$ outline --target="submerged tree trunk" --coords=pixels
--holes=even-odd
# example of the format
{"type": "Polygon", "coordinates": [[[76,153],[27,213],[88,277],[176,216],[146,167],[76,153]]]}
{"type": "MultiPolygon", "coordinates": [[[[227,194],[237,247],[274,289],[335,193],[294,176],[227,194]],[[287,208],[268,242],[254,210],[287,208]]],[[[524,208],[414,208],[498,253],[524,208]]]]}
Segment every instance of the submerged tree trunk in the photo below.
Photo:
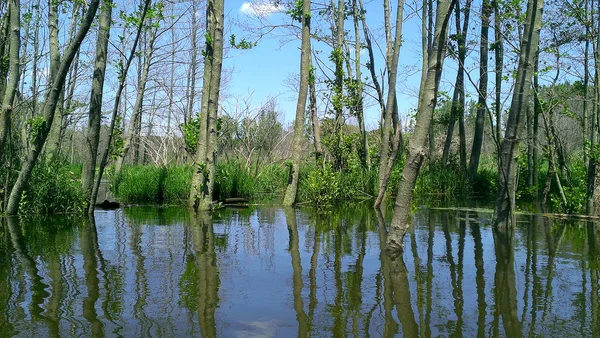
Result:
{"type": "Polygon", "coordinates": [[[296,117],[294,125],[293,152],[292,158],[286,191],[283,202],[283,206],[290,206],[295,203],[297,194],[302,143],[304,131],[304,115],[308,91],[310,66],[311,62],[310,29],[311,17],[310,1],[303,1],[302,14],[301,20],[302,24],[301,59],[300,70],[300,85],[296,109],[296,117]]]}
{"type": "Polygon", "coordinates": [[[107,54],[112,12],[112,0],[106,0],[102,5],[100,19],[99,30],[97,38],[95,67],[92,82],[92,86],[88,118],[88,129],[86,135],[85,151],[83,153],[82,182],[82,188],[86,199],[89,203],[92,192],[92,187],[95,175],[102,114],[102,105],[103,89],[107,59],[107,54]]]}
{"type": "Polygon", "coordinates": [[[485,117],[487,109],[488,67],[488,43],[490,16],[492,12],[492,7],[488,0],[483,0],[482,5],[480,43],[480,54],[479,71],[480,75],[478,91],[477,113],[475,123],[475,127],[471,152],[469,166],[469,177],[474,180],[477,174],[483,144],[485,117]]]}
{"type": "Polygon", "coordinates": [[[52,124],[59,97],[64,86],[64,82],[72,62],[93,21],[99,4],[99,0],[92,0],[89,5],[88,9],[85,16],[75,37],[66,50],[55,78],[52,79],[52,86],[44,101],[43,114],[43,121],[39,127],[34,131],[35,135],[32,146],[25,159],[18,177],[11,191],[8,205],[6,213],[10,215],[17,214],[23,191],[39,155],[44,145],[52,124]]]}
{"type": "Polygon", "coordinates": [[[393,254],[401,252],[403,247],[403,239],[407,229],[413,196],[413,192],[419,171],[427,151],[427,140],[429,128],[432,122],[444,61],[448,28],[448,23],[455,0],[438,0],[436,12],[436,17],[434,37],[432,48],[429,54],[428,69],[423,89],[420,95],[419,109],[416,120],[415,128],[409,146],[409,150],[403,170],[394,208],[394,213],[387,242],[387,250],[393,254]]]}
{"type": "Polygon", "coordinates": [[[9,52],[8,56],[9,66],[9,78],[6,87],[5,87],[0,109],[0,154],[4,153],[3,148],[10,127],[13,104],[20,75],[19,65],[20,65],[20,0],[10,0],[9,5],[9,25],[10,29],[9,40],[9,52]]]}
{"type": "Polygon", "coordinates": [[[196,153],[189,204],[195,211],[206,210],[211,210],[215,175],[215,163],[217,140],[217,116],[219,104],[220,85],[223,53],[223,34],[224,4],[223,0],[209,0],[207,7],[207,33],[204,69],[201,119],[199,136],[196,153]]]}
{"type": "Polygon", "coordinates": [[[520,140],[519,136],[524,123],[523,118],[525,107],[529,102],[535,57],[538,49],[541,26],[541,19],[544,0],[529,0],[525,27],[520,46],[519,65],[517,70],[515,86],[504,138],[502,142],[499,157],[498,169],[499,181],[494,216],[494,225],[500,227],[514,226],[512,219],[514,215],[515,206],[516,176],[518,169],[517,159],[520,140]]]}
{"type": "MultiPolygon", "coordinates": [[[[595,67],[593,95],[593,103],[591,118],[591,123],[589,139],[590,145],[590,149],[594,150],[597,146],[599,130],[598,120],[600,113],[600,73],[600,34],[596,33],[596,42],[594,50],[594,59],[595,67]]],[[[587,188],[586,195],[587,199],[586,204],[586,213],[589,215],[597,215],[598,213],[600,195],[598,191],[599,187],[598,168],[598,159],[593,156],[589,156],[587,179],[587,188]]],[[[597,20],[597,29],[600,28],[600,20],[597,20]]]]}
{"type": "MultiPolygon", "coordinates": [[[[392,45],[391,37],[386,39],[389,40],[387,48],[387,54],[389,58],[387,63],[389,75],[388,88],[388,94],[382,130],[382,136],[380,150],[379,175],[378,188],[378,195],[374,204],[374,208],[379,208],[383,200],[387,187],[389,175],[388,170],[391,166],[389,162],[394,162],[390,155],[390,138],[392,134],[393,115],[398,112],[396,110],[396,92],[397,72],[400,50],[402,43],[402,24],[404,0],[398,0],[396,16],[396,26],[394,40],[392,45]]],[[[398,127],[396,132],[401,133],[398,127]]],[[[386,13],[389,11],[386,8],[386,13]]]]}

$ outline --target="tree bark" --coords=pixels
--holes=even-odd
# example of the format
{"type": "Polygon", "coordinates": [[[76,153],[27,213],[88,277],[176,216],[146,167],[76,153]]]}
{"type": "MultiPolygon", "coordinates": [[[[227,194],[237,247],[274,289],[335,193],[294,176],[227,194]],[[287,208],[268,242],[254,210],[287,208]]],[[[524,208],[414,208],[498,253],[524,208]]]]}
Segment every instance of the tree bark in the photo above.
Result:
{"type": "Polygon", "coordinates": [[[498,170],[499,180],[493,224],[501,228],[514,226],[515,195],[516,189],[516,176],[518,169],[517,159],[520,140],[519,136],[524,123],[523,118],[525,107],[529,102],[535,57],[538,49],[541,26],[541,19],[544,2],[543,0],[529,0],[524,32],[520,46],[519,65],[517,71],[514,93],[512,99],[504,138],[502,142],[499,157],[498,170]]]}
{"type": "Polygon", "coordinates": [[[99,28],[97,39],[95,65],[92,81],[92,88],[90,96],[90,103],[88,115],[88,126],[86,138],[86,148],[83,154],[82,183],[82,187],[86,200],[90,201],[95,174],[99,142],[102,113],[102,105],[103,89],[107,59],[108,44],[110,31],[112,12],[112,0],[104,0],[101,10],[99,28]]]}
{"type": "Polygon", "coordinates": [[[302,26],[301,58],[300,71],[300,85],[296,109],[296,117],[294,125],[293,152],[287,187],[283,202],[283,206],[290,206],[295,203],[297,194],[303,135],[304,133],[304,115],[308,91],[309,82],[311,43],[310,38],[311,10],[310,1],[303,1],[302,14],[301,20],[302,26]]]}
{"type": "Polygon", "coordinates": [[[498,142],[500,142],[501,134],[501,127],[502,105],[501,103],[502,95],[503,65],[504,53],[502,32],[501,31],[501,13],[499,1],[495,0],[493,4],[494,6],[494,24],[495,40],[494,44],[495,60],[495,119],[496,117],[495,126],[495,132],[498,142]]]}
{"type": "Polygon", "coordinates": [[[478,102],[474,133],[469,165],[469,177],[473,180],[477,174],[483,144],[485,116],[487,109],[488,71],[488,56],[489,30],[490,18],[492,11],[492,7],[489,0],[483,0],[482,5],[480,43],[480,51],[479,70],[480,76],[478,90],[478,102]]]}
{"type": "Polygon", "coordinates": [[[96,202],[99,188],[105,168],[108,163],[109,156],[112,144],[112,139],[114,135],[114,130],[117,122],[121,96],[124,91],[126,78],[131,64],[134,58],[147,15],[152,0],[144,0],[143,7],[140,16],[140,20],[137,29],[136,34],[129,56],[121,63],[122,67],[119,71],[119,77],[118,75],[119,84],[115,96],[111,118],[111,123],[109,127],[107,143],[106,148],[100,160],[98,174],[95,180],[90,200],[89,213],[93,212],[96,202]]]}
{"type": "Polygon", "coordinates": [[[9,78],[4,93],[0,110],[0,154],[4,153],[3,149],[8,132],[10,128],[13,103],[20,75],[19,65],[20,66],[20,0],[10,0],[9,5],[10,26],[9,45],[9,78]]]}
{"type": "Polygon", "coordinates": [[[188,79],[188,84],[186,90],[186,109],[184,119],[184,123],[188,123],[192,120],[196,85],[197,61],[197,39],[198,27],[196,15],[197,7],[197,0],[192,0],[192,21],[191,44],[191,50],[190,73],[188,79]]]}
{"type": "Polygon", "coordinates": [[[416,120],[415,128],[410,142],[408,155],[403,170],[394,208],[394,213],[386,245],[389,252],[393,255],[400,253],[403,248],[403,239],[407,229],[414,189],[418,174],[427,150],[427,139],[429,128],[432,122],[444,61],[448,29],[448,23],[455,0],[438,0],[436,12],[435,29],[432,48],[429,54],[428,69],[423,89],[420,95],[419,109],[416,120]]]}
{"type": "Polygon", "coordinates": [[[320,125],[317,112],[316,100],[316,96],[315,79],[314,69],[312,65],[312,54],[311,56],[311,65],[309,77],[309,106],[311,114],[311,119],[313,131],[315,158],[317,167],[322,168],[323,164],[323,152],[321,138],[321,134],[320,125]]]}
{"type": "MultiPolygon", "coordinates": [[[[388,70],[388,93],[384,118],[380,152],[378,191],[378,195],[374,204],[374,208],[380,207],[386,192],[389,175],[387,171],[391,167],[389,162],[395,160],[390,157],[390,138],[392,134],[392,120],[395,112],[397,71],[401,45],[402,45],[402,24],[404,0],[398,0],[396,16],[396,23],[394,40],[392,43],[391,37],[385,38],[389,41],[386,54],[390,57],[387,62],[388,70]]],[[[386,13],[390,12],[386,8],[386,13]]],[[[386,0],[384,4],[389,2],[386,0]]],[[[399,128],[396,132],[400,132],[399,128]]]]}
{"type": "Polygon", "coordinates": [[[89,5],[88,9],[84,18],[75,37],[66,50],[55,78],[52,81],[52,86],[44,101],[43,116],[44,120],[37,130],[33,131],[35,135],[32,146],[25,159],[18,177],[11,191],[6,214],[13,215],[17,213],[22,193],[29,179],[34,166],[41,151],[51,128],[60,93],[64,86],[64,82],[71,64],[94,19],[99,4],[99,0],[92,0],[89,5]]]}
{"type": "Polygon", "coordinates": [[[369,168],[371,164],[368,143],[367,135],[364,118],[363,95],[363,87],[361,69],[361,59],[362,43],[360,38],[359,21],[359,16],[365,15],[359,12],[357,0],[353,0],[352,2],[355,39],[355,69],[356,77],[355,90],[357,97],[355,98],[356,102],[355,110],[356,116],[358,120],[360,133],[361,133],[362,163],[365,168],[369,168]]]}
{"type": "Polygon", "coordinates": [[[207,29],[206,52],[204,67],[204,77],[200,131],[197,147],[196,160],[194,164],[195,171],[192,180],[189,205],[196,211],[212,209],[213,191],[214,186],[217,143],[217,116],[219,105],[219,99],[223,52],[223,35],[224,5],[223,0],[209,0],[207,7],[207,29]]]}

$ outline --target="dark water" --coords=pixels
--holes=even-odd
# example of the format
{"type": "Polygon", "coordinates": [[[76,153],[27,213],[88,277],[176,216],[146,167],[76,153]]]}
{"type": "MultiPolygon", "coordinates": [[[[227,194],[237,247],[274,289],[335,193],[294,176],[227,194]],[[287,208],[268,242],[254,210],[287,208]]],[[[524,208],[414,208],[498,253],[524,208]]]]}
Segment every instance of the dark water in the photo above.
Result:
{"type": "Polygon", "coordinates": [[[481,336],[600,336],[599,280],[600,260],[600,230],[595,224],[562,221],[535,216],[520,216],[519,225],[512,235],[498,233],[486,224],[489,214],[469,211],[419,209],[415,214],[402,259],[391,261],[381,250],[381,239],[386,235],[382,217],[369,208],[353,207],[318,214],[311,211],[264,207],[245,210],[221,210],[211,218],[191,218],[184,209],[133,208],[116,211],[97,211],[95,221],[63,218],[36,220],[0,219],[0,336],[42,337],[47,336],[195,337],[394,336],[481,336]]]}

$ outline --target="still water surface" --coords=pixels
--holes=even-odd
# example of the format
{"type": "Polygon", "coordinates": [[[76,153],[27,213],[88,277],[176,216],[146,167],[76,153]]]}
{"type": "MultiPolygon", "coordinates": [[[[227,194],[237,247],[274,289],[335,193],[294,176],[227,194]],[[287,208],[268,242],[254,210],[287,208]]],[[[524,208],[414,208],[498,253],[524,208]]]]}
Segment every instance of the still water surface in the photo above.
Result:
{"type": "Polygon", "coordinates": [[[356,206],[318,213],[308,210],[271,207],[219,211],[212,217],[191,218],[184,209],[135,207],[114,211],[96,211],[95,221],[54,217],[41,220],[0,219],[0,332],[2,337],[89,336],[144,337],[230,337],[359,336],[363,337],[418,336],[516,337],[521,336],[600,336],[599,278],[600,264],[600,231],[596,224],[551,219],[538,216],[520,216],[518,226],[512,235],[499,233],[486,224],[490,215],[482,211],[417,209],[402,258],[392,261],[381,251],[386,219],[369,208],[356,206]]]}

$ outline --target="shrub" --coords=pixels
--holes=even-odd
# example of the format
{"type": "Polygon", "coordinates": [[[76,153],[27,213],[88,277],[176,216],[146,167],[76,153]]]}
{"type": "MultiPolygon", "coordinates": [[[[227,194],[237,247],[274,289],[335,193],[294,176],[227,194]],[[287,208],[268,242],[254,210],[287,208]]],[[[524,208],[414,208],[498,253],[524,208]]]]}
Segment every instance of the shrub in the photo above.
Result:
{"type": "Polygon", "coordinates": [[[22,195],[19,209],[19,213],[24,215],[31,214],[43,214],[60,213],[79,212],[83,211],[85,203],[79,180],[75,173],[69,170],[69,166],[64,166],[57,161],[50,161],[40,160],[34,168],[31,176],[22,195]]]}

